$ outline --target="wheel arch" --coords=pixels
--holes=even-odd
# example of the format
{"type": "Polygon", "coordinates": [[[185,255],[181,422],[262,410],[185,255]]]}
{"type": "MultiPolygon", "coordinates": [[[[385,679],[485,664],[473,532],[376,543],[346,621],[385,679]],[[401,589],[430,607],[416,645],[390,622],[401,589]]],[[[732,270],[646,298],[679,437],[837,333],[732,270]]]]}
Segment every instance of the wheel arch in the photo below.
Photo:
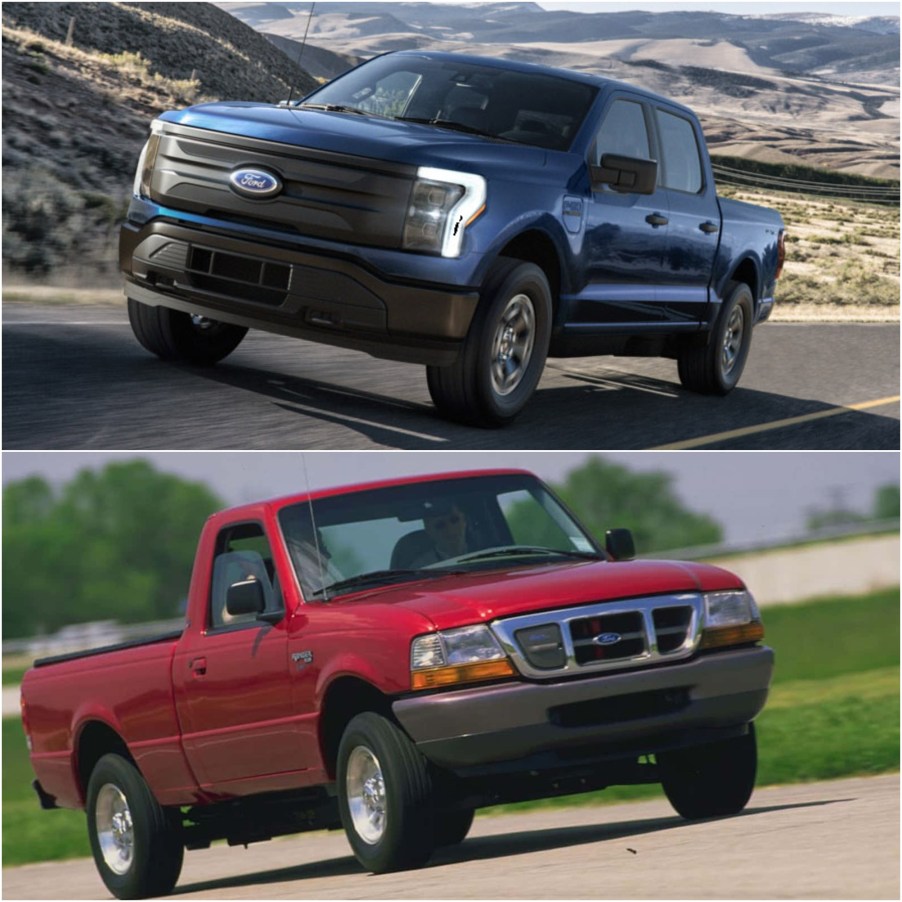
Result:
{"type": "Polygon", "coordinates": [[[554,239],[548,232],[538,227],[533,226],[510,239],[500,248],[494,259],[507,258],[533,263],[542,269],[548,281],[552,299],[553,322],[555,322],[560,305],[560,298],[563,291],[567,270],[563,263],[561,251],[554,239]]]}
{"type": "Polygon", "coordinates": [[[87,786],[92,772],[98,761],[106,754],[118,754],[140,770],[125,741],[115,729],[103,721],[94,719],[84,722],[79,729],[75,745],[74,767],[80,795],[84,802],[87,797],[87,786]]]}
{"type": "MultiPolygon", "coordinates": [[[[738,282],[747,284],[751,290],[753,303],[756,311],[760,303],[761,280],[759,263],[753,256],[749,255],[743,258],[734,268],[721,286],[721,294],[724,295],[730,282],[738,282]]],[[[722,301],[726,299],[722,296],[722,301]]]]}
{"type": "Polygon", "coordinates": [[[332,780],[336,777],[339,744],[347,724],[358,714],[369,712],[380,714],[388,718],[392,718],[390,699],[373,684],[357,676],[343,675],[335,678],[327,687],[321,702],[321,712],[319,720],[319,737],[322,759],[326,772],[332,780]]]}

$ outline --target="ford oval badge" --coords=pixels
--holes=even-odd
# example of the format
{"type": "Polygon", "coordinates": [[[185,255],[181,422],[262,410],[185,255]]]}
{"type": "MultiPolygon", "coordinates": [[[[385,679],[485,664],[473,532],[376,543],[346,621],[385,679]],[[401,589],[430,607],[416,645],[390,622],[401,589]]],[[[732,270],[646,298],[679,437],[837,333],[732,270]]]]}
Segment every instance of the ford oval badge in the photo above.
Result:
{"type": "Polygon", "coordinates": [[[244,197],[259,199],[265,199],[273,197],[281,191],[283,186],[281,180],[275,175],[265,170],[252,168],[238,168],[229,175],[229,181],[232,188],[236,193],[244,197]]]}
{"type": "Polygon", "coordinates": [[[601,646],[608,646],[616,644],[620,642],[622,638],[621,634],[614,632],[607,632],[599,635],[594,638],[595,643],[601,646]]]}

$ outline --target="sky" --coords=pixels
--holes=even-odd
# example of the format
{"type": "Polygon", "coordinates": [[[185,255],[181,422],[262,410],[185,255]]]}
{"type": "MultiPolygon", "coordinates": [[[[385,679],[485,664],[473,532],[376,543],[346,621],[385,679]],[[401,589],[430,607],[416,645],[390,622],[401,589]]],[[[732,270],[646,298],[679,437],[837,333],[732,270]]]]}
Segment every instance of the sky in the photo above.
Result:
{"type": "Polygon", "coordinates": [[[756,15],[805,12],[826,13],[845,16],[900,16],[899,3],[883,2],[822,2],[818,0],[795,0],[791,2],[756,2],[752,0],[737,0],[722,2],[715,0],[685,0],[681,2],[611,2],[579,2],[575,0],[568,2],[555,2],[551,0],[540,0],[539,5],[548,10],[564,9],[581,12],[608,12],[638,10],[657,12],[684,10],[716,11],[741,15],[756,15]]]}
{"type": "MultiPolygon", "coordinates": [[[[797,537],[803,534],[807,515],[811,509],[840,505],[866,513],[871,507],[876,487],[899,482],[899,454],[890,452],[620,452],[600,456],[636,471],[664,471],[673,475],[676,493],[689,508],[711,515],[724,526],[725,539],[734,546],[797,537]]],[[[63,483],[83,468],[99,469],[112,460],[148,459],[157,469],[207,483],[230,505],[306,490],[411,474],[495,467],[516,467],[531,470],[548,482],[558,481],[592,455],[585,452],[397,452],[4,452],[2,462],[2,483],[37,474],[55,483],[63,483]]]]}

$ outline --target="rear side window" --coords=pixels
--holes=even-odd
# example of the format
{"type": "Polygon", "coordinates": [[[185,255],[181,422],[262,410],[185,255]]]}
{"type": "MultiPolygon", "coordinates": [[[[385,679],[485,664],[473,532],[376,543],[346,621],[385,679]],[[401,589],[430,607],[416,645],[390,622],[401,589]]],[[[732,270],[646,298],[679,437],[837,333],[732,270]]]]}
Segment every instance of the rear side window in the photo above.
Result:
{"type": "Polygon", "coordinates": [[[703,180],[701,159],[694,128],[689,120],[659,109],[657,113],[657,120],[660,142],[662,169],[662,183],[665,188],[696,194],[702,190],[703,180]]]}
{"type": "Polygon", "coordinates": [[[625,100],[615,100],[609,109],[597,133],[594,165],[600,165],[601,157],[605,154],[616,154],[632,158],[647,160],[651,159],[649,138],[642,104],[625,100]]]}

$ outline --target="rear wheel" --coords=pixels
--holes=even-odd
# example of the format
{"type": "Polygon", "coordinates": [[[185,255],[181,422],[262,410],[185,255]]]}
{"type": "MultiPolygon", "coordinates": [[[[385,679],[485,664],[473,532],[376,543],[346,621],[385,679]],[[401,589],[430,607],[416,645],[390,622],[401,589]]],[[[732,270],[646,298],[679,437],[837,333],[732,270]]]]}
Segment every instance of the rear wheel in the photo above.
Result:
{"type": "Polygon", "coordinates": [[[757,755],[754,725],[750,724],[748,733],[742,736],[693,748],[676,750],[659,754],[657,758],[661,771],[664,791],[676,811],[686,819],[698,819],[734,815],[743,809],[750,799],[754,787],[757,765],[757,755]]]}
{"type": "Polygon", "coordinates": [[[427,861],[435,847],[435,817],[432,782],[428,763],[405,733],[393,723],[380,715],[368,712],[355,716],[346,727],[340,743],[337,763],[339,807],[343,826],[355,855],[364,868],[376,873],[419,867],[427,861]]]}
{"type": "Polygon", "coordinates": [[[86,809],[90,844],[98,872],[110,892],[119,899],[137,899],[168,894],[176,884],[182,867],[184,849],[175,819],[160,806],[141,775],[133,764],[118,755],[108,753],[99,760],[92,773],[88,784],[86,809]]]}
{"type": "Polygon", "coordinates": [[[452,365],[444,367],[427,366],[428,388],[433,401],[443,416],[462,422],[483,426],[505,425],[514,419],[531,397],[542,374],[549,346],[552,311],[551,291],[545,273],[534,264],[506,258],[499,260],[487,281],[476,314],[457,360],[452,365]]]}
{"type": "Polygon", "coordinates": [[[705,345],[688,345],[680,350],[678,357],[678,369],[680,380],[685,387],[698,393],[726,395],[737,385],[745,365],[751,343],[753,320],[753,299],[751,289],[745,283],[729,282],[727,295],[716,326],[705,345]]]}
{"type": "Polygon", "coordinates": [[[180,361],[197,365],[212,365],[223,359],[235,349],[247,333],[248,329],[160,306],[150,306],[128,298],[128,311],[130,324],[137,339],[147,350],[163,359],[180,361]]]}

